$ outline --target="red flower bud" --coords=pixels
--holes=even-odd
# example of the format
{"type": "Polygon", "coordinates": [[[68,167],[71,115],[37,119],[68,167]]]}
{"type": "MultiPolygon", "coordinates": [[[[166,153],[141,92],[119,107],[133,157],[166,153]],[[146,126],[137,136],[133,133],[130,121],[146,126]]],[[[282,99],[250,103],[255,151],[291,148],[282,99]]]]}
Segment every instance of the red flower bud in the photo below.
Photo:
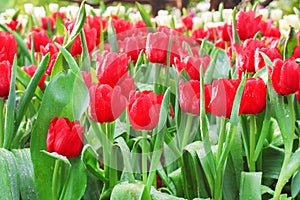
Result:
{"type": "Polygon", "coordinates": [[[159,119],[160,110],[163,97],[163,94],[157,96],[154,92],[148,91],[145,91],[141,92],[137,92],[133,93],[130,97],[128,108],[129,119],[132,125],[135,130],[151,130],[155,128],[158,123],[159,119]]]}
{"type": "Polygon", "coordinates": [[[14,35],[11,34],[7,32],[4,32],[0,31],[0,45],[1,43],[0,52],[0,62],[3,61],[8,60],[11,65],[13,64],[14,57],[17,53],[17,43],[15,38],[14,35]]]}
{"type": "MultiPolygon", "coordinates": [[[[39,28],[34,28],[33,31],[34,44],[34,48],[35,52],[40,52],[41,46],[44,47],[49,43],[51,43],[51,41],[48,36],[46,31],[39,28]]],[[[31,49],[32,35],[30,32],[29,37],[29,42],[27,44],[28,48],[31,49]]]]}
{"type": "Polygon", "coordinates": [[[68,118],[58,118],[56,117],[51,120],[46,142],[47,150],[50,152],[55,152],[66,157],[71,158],[78,156],[80,154],[82,147],[82,137],[84,129],[80,124],[81,123],[77,120],[71,123],[68,118]]]}
{"type": "MultiPolygon", "coordinates": [[[[200,113],[200,82],[197,80],[191,80],[187,82],[185,82],[182,80],[180,80],[179,85],[179,97],[178,97],[180,108],[181,108],[183,112],[190,113],[195,115],[199,115],[200,113]]],[[[204,85],[204,89],[205,109],[208,114],[209,110],[208,106],[210,101],[211,95],[210,97],[211,91],[211,85],[204,85]]]]}
{"type": "Polygon", "coordinates": [[[218,116],[223,116],[227,118],[230,118],[231,113],[234,99],[236,94],[236,92],[240,82],[239,80],[232,80],[224,78],[221,79],[213,81],[212,86],[211,100],[209,105],[210,111],[213,115],[218,116]]]}
{"type": "Polygon", "coordinates": [[[260,31],[259,25],[261,21],[262,17],[261,15],[256,17],[255,16],[255,11],[247,11],[249,12],[239,11],[236,17],[236,28],[239,36],[241,40],[245,40],[251,38],[253,38],[255,34],[259,31],[260,31]]]}
{"type": "MultiPolygon", "coordinates": [[[[35,73],[38,67],[34,65],[32,65],[28,66],[27,67],[25,66],[21,68],[31,77],[33,77],[33,76],[35,73]]],[[[38,82],[38,86],[41,88],[39,89],[42,89],[44,88],[44,84],[46,77],[46,76],[44,73],[39,83],[38,82]]]]}
{"type": "Polygon", "coordinates": [[[257,114],[261,112],[265,109],[266,105],[266,96],[267,90],[266,86],[264,82],[261,78],[247,78],[246,81],[244,89],[242,96],[239,112],[241,114],[257,114]]]}
{"type": "Polygon", "coordinates": [[[181,18],[183,19],[181,19],[183,23],[187,30],[192,30],[193,28],[193,22],[192,17],[188,16],[184,17],[181,18]]]}
{"type": "Polygon", "coordinates": [[[10,61],[3,61],[1,62],[0,63],[0,98],[7,98],[9,93],[10,85],[11,75],[11,71],[12,65],[8,62],[10,61]]]}
{"type": "Polygon", "coordinates": [[[122,90],[120,86],[111,87],[110,85],[105,84],[101,84],[99,83],[98,85],[94,85],[90,87],[90,104],[89,108],[90,108],[89,112],[91,119],[100,123],[111,122],[118,118],[122,113],[125,109],[127,104],[127,100],[125,96],[122,94],[122,90]]]}
{"type": "Polygon", "coordinates": [[[299,90],[300,86],[300,68],[293,58],[283,61],[277,58],[274,62],[274,67],[271,73],[271,80],[275,91],[280,95],[289,95],[299,90]]]}

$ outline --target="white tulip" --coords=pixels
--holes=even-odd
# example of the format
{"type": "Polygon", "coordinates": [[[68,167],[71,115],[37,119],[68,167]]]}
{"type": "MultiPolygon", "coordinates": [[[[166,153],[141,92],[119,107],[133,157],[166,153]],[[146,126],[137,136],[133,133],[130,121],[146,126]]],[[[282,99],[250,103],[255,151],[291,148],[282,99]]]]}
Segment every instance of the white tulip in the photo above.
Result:
{"type": "Polygon", "coordinates": [[[203,22],[202,18],[200,17],[194,17],[192,18],[193,24],[193,28],[194,30],[200,28],[202,26],[203,22]]]}
{"type": "Polygon", "coordinates": [[[9,18],[13,17],[13,16],[16,12],[16,10],[12,8],[11,9],[7,9],[5,12],[6,16],[11,17],[9,18]]]}
{"type": "Polygon", "coordinates": [[[284,16],[284,19],[287,24],[288,25],[293,27],[297,30],[300,29],[300,21],[297,15],[295,14],[290,14],[292,15],[288,15],[284,16]]]}
{"type": "Polygon", "coordinates": [[[157,17],[158,16],[168,16],[169,14],[170,13],[166,10],[159,10],[158,13],[157,17]]]}
{"type": "Polygon", "coordinates": [[[229,22],[231,22],[233,10],[231,9],[223,9],[222,16],[223,14],[224,21],[228,23],[229,22]]]}
{"type": "Polygon", "coordinates": [[[207,23],[208,22],[212,22],[213,14],[213,13],[208,11],[203,13],[202,12],[202,17],[203,21],[207,23]]]}
{"type": "Polygon", "coordinates": [[[265,20],[267,20],[269,17],[269,10],[267,9],[259,9],[258,12],[259,15],[262,15],[262,19],[265,20]]]}
{"type": "Polygon", "coordinates": [[[34,13],[33,13],[36,18],[39,19],[46,16],[46,12],[43,6],[39,6],[41,7],[34,7],[34,13]]]}
{"type": "Polygon", "coordinates": [[[215,22],[219,22],[220,20],[220,15],[221,15],[219,11],[215,11],[214,13],[213,11],[213,21],[215,22]]]}
{"type": "Polygon", "coordinates": [[[278,9],[272,9],[270,15],[270,17],[273,19],[271,20],[278,21],[282,18],[283,12],[282,10],[278,9]]]}
{"type": "Polygon", "coordinates": [[[27,4],[24,4],[24,9],[26,14],[31,15],[32,15],[34,11],[34,8],[33,4],[29,3],[25,3],[27,4]]]}
{"type": "Polygon", "coordinates": [[[49,9],[51,13],[58,12],[59,10],[59,5],[56,3],[49,3],[49,9]]]}
{"type": "Polygon", "coordinates": [[[159,16],[159,15],[155,17],[155,22],[156,22],[158,26],[168,26],[168,27],[170,26],[171,18],[169,15],[165,16],[159,16]]]}

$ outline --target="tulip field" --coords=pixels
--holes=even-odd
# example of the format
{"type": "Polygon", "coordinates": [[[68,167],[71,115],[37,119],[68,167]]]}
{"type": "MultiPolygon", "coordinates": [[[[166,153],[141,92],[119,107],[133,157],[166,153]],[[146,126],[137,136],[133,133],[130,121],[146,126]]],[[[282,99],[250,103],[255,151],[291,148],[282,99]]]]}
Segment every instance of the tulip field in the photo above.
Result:
{"type": "Polygon", "coordinates": [[[258,3],[226,10],[221,3],[218,11],[203,11],[204,4],[199,4],[198,8],[160,10],[156,16],[152,16],[149,7],[137,3],[129,5],[115,4],[109,6],[102,4],[94,8],[83,2],[79,5],[61,6],[53,3],[39,7],[26,3],[22,9],[9,9],[0,14],[0,200],[96,200],[100,199],[125,200],[197,199],[202,200],[268,200],[300,200],[300,5],[293,8],[293,13],[287,13],[279,8],[270,7],[262,8],[258,3]]]}

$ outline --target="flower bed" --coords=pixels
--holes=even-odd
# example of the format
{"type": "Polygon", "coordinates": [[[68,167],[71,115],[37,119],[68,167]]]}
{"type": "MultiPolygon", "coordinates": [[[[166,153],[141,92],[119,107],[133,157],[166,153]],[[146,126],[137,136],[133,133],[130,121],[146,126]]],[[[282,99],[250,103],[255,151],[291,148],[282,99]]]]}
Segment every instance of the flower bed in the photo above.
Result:
{"type": "Polygon", "coordinates": [[[46,9],[25,4],[25,15],[9,10],[0,15],[0,40],[2,44],[0,51],[0,159],[1,184],[0,193],[7,199],[79,199],[271,199],[298,199],[300,189],[300,153],[299,148],[300,120],[300,52],[299,11],[295,9],[296,14],[283,16],[280,10],[259,9],[255,6],[247,11],[228,10],[220,7],[220,11],[180,15],[161,10],[156,17],[150,17],[147,11],[138,3],[135,8],[126,8],[122,6],[94,9],[84,4],[79,7],[60,7],[52,3],[46,9]]]}

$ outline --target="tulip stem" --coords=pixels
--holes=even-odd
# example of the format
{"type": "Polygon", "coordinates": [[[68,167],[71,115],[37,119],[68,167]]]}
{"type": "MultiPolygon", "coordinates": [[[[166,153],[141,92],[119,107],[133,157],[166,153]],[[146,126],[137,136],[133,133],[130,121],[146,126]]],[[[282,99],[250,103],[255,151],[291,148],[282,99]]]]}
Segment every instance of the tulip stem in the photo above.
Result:
{"type": "Polygon", "coordinates": [[[147,138],[148,132],[145,130],[143,130],[142,133],[142,138],[143,136],[142,143],[142,175],[143,183],[146,184],[147,184],[147,152],[148,154],[147,147],[147,138]]]}
{"type": "Polygon", "coordinates": [[[0,148],[3,147],[4,133],[4,120],[3,113],[4,103],[4,99],[2,98],[0,98],[0,148]]]}
{"type": "Polygon", "coordinates": [[[155,68],[154,83],[154,91],[156,94],[160,94],[160,85],[159,87],[160,80],[160,76],[161,66],[159,64],[155,64],[155,68]]]}
{"type": "Polygon", "coordinates": [[[181,149],[185,149],[184,148],[188,143],[189,138],[191,134],[191,131],[193,119],[193,115],[189,114],[188,113],[187,118],[186,127],[184,133],[182,142],[181,149]]]}
{"type": "Polygon", "coordinates": [[[250,139],[250,143],[249,158],[249,162],[248,167],[249,165],[249,171],[251,172],[255,172],[256,170],[254,155],[256,146],[256,132],[257,130],[255,117],[256,116],[252,115],[250,117],[250,133],[249,135],[250,139]]]}
{"type": "Polygon", "coordinates": [[[59,199],[59,185],[58,180],[61,175],[60,173],[61,169],[61,162],[58,158],[55,162],[54,170],[52,180],[52,199],[55,200],[59,199]]]}
{"type": "Polygon", "coordinates": [[[220,120],[221,120],[220,129],[218,144],[217,155],[217,160],[219,160],[221,156],[223,149],[223,144],[225,140],[226,136],[226,119],[225,117],[221,117],[220,120]]]}

